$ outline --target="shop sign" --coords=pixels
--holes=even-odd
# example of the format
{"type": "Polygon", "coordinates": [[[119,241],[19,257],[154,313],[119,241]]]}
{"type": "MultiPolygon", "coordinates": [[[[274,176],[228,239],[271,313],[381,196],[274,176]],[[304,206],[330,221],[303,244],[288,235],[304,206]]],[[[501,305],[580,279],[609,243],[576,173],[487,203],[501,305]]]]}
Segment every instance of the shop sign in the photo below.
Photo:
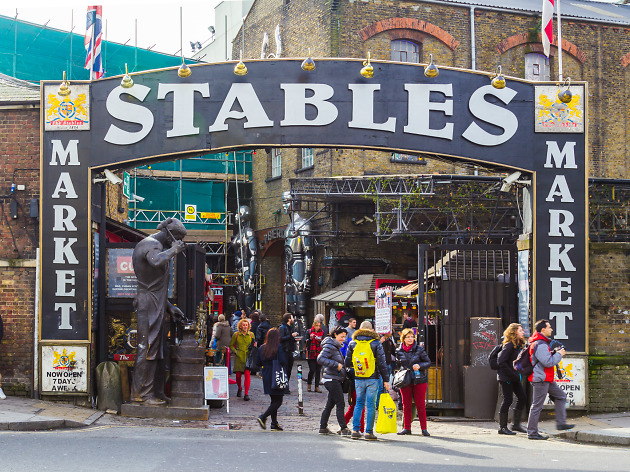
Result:
{"type": "Polygon", "coordinates": [[[88,393],[88,345],[42,345],[41,350],[41,364],[42,372],[41,393],[88,393]]]}
{"type": "Polygon", "coordinates": [[[375,288],[375,331],[380,334],[392,333],[392,291],[391,287],[375,288]]]}
{"type": "Polygon", "coordinates": [[[229,396],[228,384],[228,371],[227,367],[218,367],[206,366],[204,369],[204,391],[206,400],[228,400],[229,396]]]}
{"type": "MultiPolygon", "coordinates": [[[[576,408],[578,409],[586,407],[587,403],[586,398],[586,360],[580,357],[564,356],[562,360],[555,370],[555,381],[558,385],[567,395],[566,404],[567,408],[576,408]],[[558,376],[559,372],[562,378],[558,376]]],[[[547,395],[545,405],[554,405],[547,395]]]]}

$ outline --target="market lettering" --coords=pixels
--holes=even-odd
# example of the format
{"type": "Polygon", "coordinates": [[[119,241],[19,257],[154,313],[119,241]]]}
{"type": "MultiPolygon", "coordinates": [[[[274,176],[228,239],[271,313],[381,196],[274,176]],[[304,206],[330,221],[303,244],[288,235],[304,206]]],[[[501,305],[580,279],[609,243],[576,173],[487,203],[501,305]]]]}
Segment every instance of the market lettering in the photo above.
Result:
{"type": "MultiPolygon", "coordinates": [[[[69,172],[60,172],[55,188],[51,196],[52,199],[61,200],[69,200],[67,204],[53,205],[53,236],[54,250],[52,263],[55,270],[56,288],[54,293],[55,299],[53,306],[55,312],[59,314],[59,330],[72,330],[71,317],[77,309],[75,298],[76,290],[76,270],[67,268],[71,265],[79,265],[79,261],[72,247],[78,241],[77,237],[66,237],[65,232],[77,232],[77,227],[74,221],[77,216],[76,208],[73,201],[79,198],[69,172]]],[[[78,150],[79,140],[70,140],[65,147],[60,140],[51,140],[52,145],[50,166],[75,166],[80,165],[78,150]]]]}
{"type": "MultiPolygon", "coordinates": [[[[549,262],[548,271],[555,274],[549,277],[551,292],[549,319],[556,321],[555,339],[569,339],[567,332],[567,321],[573,320],[573,311],[553,311],[553,305],[568,306],[572,305],[572,276],[577,270],[571,259],[571,250],[576,246],[568,242],[575,238],[575,233],[571,227],[575,219],[573,214],[570,210],[559,208],[550,208],[549,213],[549,236],[555,238],[562,238],[567,242],[549,243],[549,262]]],[[[547,155],[544,167],[550,169],[577,169],[574,150],[576,142],[567,142],[561,151],[556,141],[547,141],[547,155]]],[[[559,205],[575,202],[568,187],[566,174],[556,174],[546,197],[546,201],[559,205]]]]}
{"type": "MultiPolygon", "coordinates": [[[[455,125],[449,121],[453,116],[453,84],[414,84],[404,84],[403,90],[407,92],[407,123],[403,127],[403,133],[453,141],[455,125]],[[441,113],[446,120],[441,127],[435,127],[431,120],[441,113]],[[444,100],[435,99],[435,94],[442,94],[444,100]]],[[[517,132],[519,123],[515,114],[507,108],[487,100],[488,96],[494,97],[507,106],[518,93],[508,87],[498,90],[487,84],[473,92],[468,101],[468,107],[475,120],[467,126],[461,137],[480,146],[497,146],[506,142],[517,132]],[[502,130],[499,134],[492,133],[481,127],[480,123],[492,125],[502,130]]],[[[334,123],[339,115],[339,107],[346,102],[334,103],[335,89],[327,84],[307,84],[283,83],[279,86],[284,92],[284,116],[279,122],[280,126],[324,126],[334,123]],[[307,109],[316,111],[313,116],[307,118],[307,109]]],[[[132,145],[145,138],[153,128],[155,120],[153,112],[142,104],[152,88],[136,83],[132,88],[115,87],[106,98],[106,110],[112,118],[134,125],[134,131],[123,129],[112,123],[103,139],[107,142],[118,145],[132,145]]],[[[244,129],[273,127],[275,122],[271,120],[251,83],[232,83],[216,116],[208,128],[209,133],[229,131],[228,120],[244,120],[244,129]]],[[[179,84],[159,83],[157,91],[157,100],[164,100],[168,94],[172,95],[172,128],[166,131],[167,138],[201,134],[201,128],[194,126],[195,108],[195,94],[200,94],[203,99],[211,97],[209,83],[179,84]]],[[[396,132],[397,119],[391,116],[380,122],[375,120],[374,96],[381,91],[381,84],[349,84],[348,88],[352,93],[352,113],[347,128],[396,132]]],[[[61,165],[71,158],[59,153],[61,165]]],[[[556,153],[554,159],[563,159],[563,155],[556,153]]]]}

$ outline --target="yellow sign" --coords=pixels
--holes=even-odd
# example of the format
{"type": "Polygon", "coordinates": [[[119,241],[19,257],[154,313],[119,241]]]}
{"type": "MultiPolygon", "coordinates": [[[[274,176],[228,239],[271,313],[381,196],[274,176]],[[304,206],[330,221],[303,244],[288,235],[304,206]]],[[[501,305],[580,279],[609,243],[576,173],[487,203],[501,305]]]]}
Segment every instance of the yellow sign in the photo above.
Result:
{"type": "Polygon", "coordinates": [[[185,221],[196,221],[197,217],[197,212],[196,205],[187,204],[186,206],[185,204],[185,221]]]}
{"type": "Polygon", "coordinates": [[[201,219],[220,219],[222,214],[218,212],[200,212],[199,214],[201,219]]]}

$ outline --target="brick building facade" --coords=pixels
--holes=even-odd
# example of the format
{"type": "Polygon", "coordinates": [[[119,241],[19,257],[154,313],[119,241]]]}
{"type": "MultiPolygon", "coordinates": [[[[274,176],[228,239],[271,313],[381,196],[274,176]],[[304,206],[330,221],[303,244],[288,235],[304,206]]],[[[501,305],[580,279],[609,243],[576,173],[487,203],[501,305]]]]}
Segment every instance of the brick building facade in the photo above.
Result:
{"type": "MultiPolygon", "coordinates": [[[[40,94],[39,86],[0,75],[0,315],[3,321],[4,335],[0,345],[0,369],[3,390],[9,394],[32,395],[34,386],[35,340],[37,333],[37,255],[39,244],[39,218],[31,215],[31,201],[35,200],[34,212],[38,216],[40,193],[40,94]]],[[[127,200],[120,198],[121,188],[107,183],[107,216],[121,222],[128,210],[127,200]]]]}
{"type": "MultiPolygon", "coordinates": [[[[542,54],[540,39],[540,5],[530,8],[530,2],[501,2],[499,8],[490,6],[493,2],[420,1],[340,0],[326,2],[312,0],[256,0],[246,18],[244,31],[234,41],[235,58],[243,48],[245,60],[260,57],[260,48],[265,31],[271,38],[276,25],[280,26],[283,57],[307,57],[309,47],[313,58],[334,57],[365,58],[369,52],[373,60],[391,60],[397,40],[412,44],[416,62],[428,63],[430,53],[437,65],[493,72],[500,64],[505,76],[528,78],[531,73],[531,58],[542,54]]],[[[577,16],[572,9],[563,21],[563,76],[589,83],[588,149],[591,177],[629,178],[628,126],[630,119],[625,106],[630,59],[630,7],[622,6],[607,16],[603,10],[593,13],[587,2],[580,1],[575,8],[582,8],[577,16]]],[[[590,405],[596,411],[627,408],[627,400],[620,397],[628,383],[627,360],[630,339],[623,325],[628,322],[627,273],[628,269],[627,248],[623,243],[590,246],[590,405]],[[602,274],[607,263],[615,264],[617,272],[602,274]],[[605,342],[610,336],[615,340],[614,346],[605,342]]],[[[342,149],[313,149],[313,162],[302,159],[302,149],[281,149],[281,171],[273,170],[274,150],[259,150],[254,163],[254,202],[255,228],[279,227],[289,221],[281,212],[281,194],[290,188],[289,179],[324,177],[446,173],[470,174],[484,171],[449,161],[427,160],[420,165],[393,163],[390,153],[342,149]]],[[[313,294],[321,293],[339,284],[321,265],[322,258],[331,253],[348,258],[376,255],[389,261],[388,271],[411,278],[416,260],[415,243],[402,240],[377,245],[368,238],[346,238],[334,242],[333,248],[317,248],[315,259],[313,294]]],[[[260,264],[267,283],[262,289],[263,310],[274,313],[283,311],[282,288],[282,255],[264,258],[260,264]]],[[[548,81],[558,78],[558,50],[556,41],[547,65],[548,81]]],[[[346,213],[340,212],[341,225],[356,232],[370,232],[370,226],[352,228],[353,209],[349,207],[346,213]]]]}

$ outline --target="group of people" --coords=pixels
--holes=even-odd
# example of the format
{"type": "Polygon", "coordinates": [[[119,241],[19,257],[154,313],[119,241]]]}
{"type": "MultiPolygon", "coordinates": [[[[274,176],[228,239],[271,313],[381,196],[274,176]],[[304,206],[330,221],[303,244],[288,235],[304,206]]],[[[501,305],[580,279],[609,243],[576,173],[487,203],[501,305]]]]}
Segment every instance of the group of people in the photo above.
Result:
{"type": "Polygon", "coordinates": [[[250,352],[251,347],[256,347],[263,344],[268,330],[272,327],[266,315],[257,311],[253,311],[248,318],[246,313],[237,310],[228,321],[223,314],[218,315],[217,322],[212,325],[212,336],[207,344],[215,350],[215,364],[224,365],[231,360],[226,357],[227,349],[233,357],[232,364],[232,372],[236,374],[237,392],[237,397],[243,397],[244,401],[250,401],[249,392],[251,381],[251,370],[246,368],[247,358],[250,352]]]}
{"type": "MultiPolygon", "coordinates": [[[[400,346],[396,347],[390,335],[382,336],[375,332],[370,321],[364,321],[355,331],[356,319],[348,319],[348,327],[338,324],[332,328],[330,333],[326,333],[322,315],[318,315],[307,333],[306,351],[309,365],[309,374],[307,380],[307,391],[321,392],[320,383],[328,391],[328,397],[320,419],[319,434],[334,434],[327,425],[334,407],[339,428],[337,434],[357,439],[377,440],[374,429],[379,393],[390,391],[390,381],[395,365],[413,372],[410,384],[400,389],[403,408],[403,428],[398,434],[411,434],[412,406],[415,401],[423,436],[430,436],[427,427],[425,401],[428,378],[427,370],[431,363],[423,347],[416,342],[416,335],[412,329],[403,329],[400,346]],[[354,404],[345,413],[344,383],[349,386],[354,404]],[[352,421],[351,429],[347,426],[351,417],[352,421]],[[314,380],[316,389],[310,390],[314,380]],[[353,336],[348,336],[350,330],[353,336]]],[[[291,329],[292,316],[286,313],[279,329],[272,328],[258,351],[258,363],[262,368],[262,375],[265,394],[270,395],[271,402],[268,408],[257,420],[262,429],[266,429],[267,418],[271,417],[271,430],[283,430],[278,423],[277,413],[284,395],[290,394],[290,389],[273,388],[274,360],[282,366],[290,376],[297,333],[291,329]]]]}
{"type": "MultiPolygon", "coordinates": [[[[327,390],[328,397],[320,419],[319,434],[334,434],[327,425],[334,408],[339,428],[337,434],[357,439],[375,440],[374,426],[380,393],[390,392],[390,383],[396,369],[407,369],[412,379],[398,391],[402,402],[403,422],[399,435],[411,435],[413,407],[415,403],[422,435],[428,436],[425,401],[428,383],[428,372],[431,362],[422,345],[417,343],[415,330],[405,326],[400,336],[400,344],[396,345],[391,335],[379,335],[373,329],[370,321],[364,321],[356,330],[356,318],[350,317],[332,326],[330,333],[326,328],[323,315],[317,314],[311,327],[305,334],[305,353],[309,368],[307,383],[307,392],[322,393],[321,385],[327,390]],[[345,412],[345,394],[349,390],[349,408],[345,412]]],[[[561,430],[571,429],[574,425],[566,423],[566,393],[554,382],[554,369],[566,353],[563,347],[551,349],[552,328],[549,320],[541,320],[535,324],[535,332],[526,343],[523,327],[516,323],[510,324],[503,334],[502,347],[498,355],[498,379],[502,395],[502,401],[499,412],[499,434],[514,435],[518,432],[526,433],[529,439],[540,440],[548,439],[538,432],[538,422],[547,394],[555,404],[557,428],[561,430]],[[527,404],[521,376],[513,364],[522,349],[528,349],[534,372],[527,378],[533,387],[533,397],[526,428],[521,423],[527,404]],[[513,401],[513,395],[517,397],[512,426],[508,429],[508,414],[513,401]]],[[[258,347],[256,363],[261,369],[264,393],[270,396],[270,406],[256,421],[265,430],[267,419],[271,416],[271,429],[281,431],[277,415],[285,395],[291,395],[289,385],[299,333],[295,330],[293,314],[286,313],[279,328],[273,328],[265,315],[255,311],[248,319],[244,314],[234,313],[234,330],[221,314],[213,328],[212,342],[216,339],[217,358],[220,362],[227,346],[234,354],[233,370],[236,374],[239,398],[244,392],[243,400],[249,400],[250,370],[245,367],[250,346],[258,347]],[[286,388],[276,388],[273,379],[274,361],[283,368],[286,375],[286,388]]]]}
{"type": "Polygon", "coordinates": [[[548,436],[541,435],[538,429],[538,424],[547,394],[554,403],[556,426],[558,430],[567,430],[573,428],[573,424],[567,423],[566,404],[566,394],[557,384],[554,379],[554,370],[566,353],[564,347],[560,346],[555,349],[550,348],[553,329],[548,319],[542,319],[535,324],[535,332],[526,343],[522,325],[515,323],[510,324],[503,334],[502,347],[498,355],[498,371],[497,376],[501,388],[502,400],[499,412],[499,434],[514,435],[518,432],[526,433],[529,439],[536,440],[547,440],[548,436]],[[514,364],[519,354],[524,349],[528,349],[526,355],[530,358],[533,369],[533,373],[529,375],[527,380],[531,383],[533,394],[526,429],[520,424],[526,407],[526,396],[522,383],[522,379],[514,364]],[[512,429],[508,429],[508,419],[509,411],[514,395],[518,398],[514,409],[512,429]]]}

